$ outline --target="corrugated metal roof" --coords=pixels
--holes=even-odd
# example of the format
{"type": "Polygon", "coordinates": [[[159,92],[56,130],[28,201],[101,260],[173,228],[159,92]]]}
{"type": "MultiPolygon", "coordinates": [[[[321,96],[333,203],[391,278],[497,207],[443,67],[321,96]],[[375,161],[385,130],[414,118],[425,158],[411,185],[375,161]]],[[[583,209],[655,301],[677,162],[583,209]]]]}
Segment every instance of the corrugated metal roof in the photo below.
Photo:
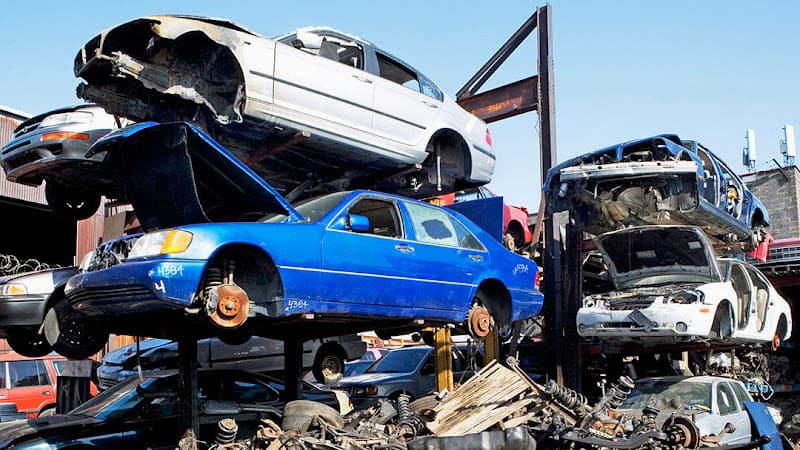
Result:
{"type": "Polygon", "coordinates": [[[11,118],[17,120],[22,121],[32,117],[32,115],[24,112],[7,107],[3,105],[0,105],[0,114],[11,118]]]}
{"type": "MultiPolygon", "coordinates": [[[[4,171],[0,170],[0,196],[8,197],[33,203],[42,204],[46,204],[43,186],[36,187],[36,188],[16,183],[9,182],[6,178],[4,171]]],[[[18,126],[20,122],[9,116],[0,114],[0,146],[5,145],[11,138],[13,134],[13,130],[18,126]]],[[[4,112],[0,108],[0,113],[4,112]]]]}

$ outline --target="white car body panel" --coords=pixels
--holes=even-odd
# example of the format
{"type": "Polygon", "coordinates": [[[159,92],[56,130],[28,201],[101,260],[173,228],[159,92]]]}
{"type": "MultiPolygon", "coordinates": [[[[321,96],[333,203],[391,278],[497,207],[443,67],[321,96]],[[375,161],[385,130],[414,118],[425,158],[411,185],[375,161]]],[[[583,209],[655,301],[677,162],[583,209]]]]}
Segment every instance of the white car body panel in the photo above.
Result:
{"type": "MultiPolygon", "coordinates": [[[[738,260],[720,259],[722,266],[747,273],[745,289],[737,289],[727,272],[722,274],[723,280],[705,283],[689,282],[658,287],[645,285],[620,289],[616,291],[588,296],[577,314],[576,321],[579,335],[621,341],[636,341],[647,345],[696,340],[719,340],[714,331],[718,307],[731,315],[730,333],[722,340],[739,343],[773,343],[773,338],[779,334],[779,322],[783,316],[786,321],[786,331],[778,336],[780,341],[790,338],[792,326],[790,306],[758,270],[748,264],[738,260]],[[692,291],[702,292],[701,301],[677,303],[668,300],[692,291]],[[760,277],[760,289],[754,286],[752,278],[760,277]],[[763,322],[759,316],[759,304],[762,309],[763,322]],[[749,289],[749,294],[737,294],[749,289]],[[631,304],[623,304],[629,299],[633,299],[631,304]],[[757,291],[764,290],[766,297],[757,291]]],[[[694,227],[638,227],[647,230],[656,230],[660,228],[689,229],[694,227]]],[[[628,229],[616,233],[629,233],[628,229]]],[[[711,245],[703,238],[704,245],[711,245]]],[[[612,260],[604,254],[606,261],[612,260]]],[[[721,330],[725,332],[724,323],[721,330]]]]}

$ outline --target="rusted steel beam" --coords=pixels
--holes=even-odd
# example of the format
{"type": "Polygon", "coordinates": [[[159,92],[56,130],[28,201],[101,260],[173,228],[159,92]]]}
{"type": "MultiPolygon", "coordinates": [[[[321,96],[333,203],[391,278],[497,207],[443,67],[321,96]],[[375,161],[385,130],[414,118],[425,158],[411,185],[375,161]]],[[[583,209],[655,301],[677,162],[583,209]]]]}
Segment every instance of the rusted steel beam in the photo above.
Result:
{"type": "Polygon", "coordinates": [[[302,141],[311,136],[308,131],[299,131],[283,140],[278,142],[274,142],[252,151],[242,157],[242,161],[249,166],[260,162],[267,158],[280,152],[302,141]]]}
{"type": "Polygon", "coordinates": [[[538,106],[538,88],[539,76],[534,76],[478,94],[457,100],[458,104],[464,109],[488,123],[536,110],[538,106]]]}
{"type": "Polygon", "coordinates": [[[538,18],[539,14],[544,8],[539,8],[533,14],[473,76],[456,94],[456,98],[460,99],[474,95],[482,86],[532,32],[537,26],[538,18]]]}

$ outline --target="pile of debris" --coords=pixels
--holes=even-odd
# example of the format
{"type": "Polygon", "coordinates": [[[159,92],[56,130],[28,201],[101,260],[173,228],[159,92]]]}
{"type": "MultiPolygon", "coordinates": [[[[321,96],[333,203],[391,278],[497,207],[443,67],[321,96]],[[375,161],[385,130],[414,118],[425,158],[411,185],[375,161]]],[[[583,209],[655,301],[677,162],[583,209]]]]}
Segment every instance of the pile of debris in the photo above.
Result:
{"type": "Polygon", "coordinates": [[[493,361],[452,393],[441,398],[430,396],[412,401],[406,396],[400,396],[396,401],[382,400],[369,409],[354,411],[343,417],[326,405],[303,400],[289,402],[285,408],[281,425],[264,419],[253,437],[237,439],[233,418],[220,421],[220,431],[211,449],[241,449],[276,450],[280,449],[353,450],[454,450],[467,448],[488,449],[533,449],[537,447],[581,449],[640,449],[694,448],[716,445],[725,430],[718,435],[701,436],[691,414],[671,414],[665,421],[657,408],[646,407],[640,415],[626,415],[617,410],[633,388],[633,381],[622,376],[595,405],[590,406],[583,395],[550,381],[543,385],[537,383],[521,370],[514,359],[509,359],[506,366],[493,361]]]}

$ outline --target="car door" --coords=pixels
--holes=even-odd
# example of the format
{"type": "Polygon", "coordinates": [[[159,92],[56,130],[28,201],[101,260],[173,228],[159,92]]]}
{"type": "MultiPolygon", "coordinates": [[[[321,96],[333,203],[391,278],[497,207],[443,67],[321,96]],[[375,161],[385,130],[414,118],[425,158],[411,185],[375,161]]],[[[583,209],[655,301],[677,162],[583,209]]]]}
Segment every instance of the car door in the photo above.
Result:
{"type": "Polygon", "coordinates": [[[735,291],[737,296],[735,306],[737,319],[734,325],[734,330],[744,330],[748,325],[752,317],[751,310],[753,290],[750,280],[743,265],[735,261],[731,261],[729,278],[735,291]]]}
{"type": "Polygon", "coordinates": [[[51,380],[44,362],[38,359],[8,361],[8,391],[7,400],[17,404],[18,411],[27,413],[35,416],[43,405],[50,403],[55,403],[55,393],[53,387],[55,380],[51,380]]]}
{"type": "Polygon", "coordinates": [[[426,90],[429,95],[423,94],[423,87],[431,84],[419,76],[417,72],[394,58],[375,49],[379,76],[375,80],[375,93],[373,125],[374,133],[378,135],[408,146],[417,146],[427,133],[428,129],[439,114],[443,105],[441,92],[426,90]]]}
{"type": "Polygon", "coordinates": [[[307,33],[303,35],[299,33],[281,41],[287,43],[296,42],[299,47],[278,43],[275,47],[275,74],[274,101],[277,106],[288,109],[295,120],[342,135],[351,134],[354,130],[371,133],[375,76],[364,70],[364,48],[362,44],[334,34],[307,33]],[[313,48],[302,47],[303,42],[313,48]],[[318,43],[309,43],[316,38],[318,43]]]}
{"type": "Polygon", "coordinates": [[[750,418],[742,403],[737,397],[731,385],[726,381],[717,382],[716,390],[716,394],[719,417],[719,430],[709,430],[716,434],[720,432],[724,426],[728,423],[733,425],[734,430],[723,437],[721,444],[734,444],[746,442],[750,441],[750,418]]]}
{"type": "Polygon", "coordinates": [[[753,301],[750,307],[750,313],[755,320],[757,332],[763,332],[769,310],[772,300],[770,297],[769,285],[762,275],[750,266],[744,266],[753,286],[753,301]]]}
{"type": "Polygon", "coordinates": [[[416,202],[402,202],[408,214],[410,232],[413,232],[414,250],[409,268],[410,275],[418,281],[418,294],[417,307],[433,310],[466,311],[472,299],[471,294],[482,272],[486,270],[490,262],[489,254],[475,236],[443,209],[416,202]]]}
{"type": "Polygon", "coordinates": [[[396,201],[384,199],[376,195],[365,194],[352,201],[332,223],[345,219],[349,215],[365,216],[369,221],[369,230],[361,232],[350,230],[335,229],[330,225],[324,232],[322,242],[322,264],[321,281],[319,289],[322,297],[332,312],[349,312],[366,315],[391,312],[401,316],[410,316],[402,310],[413,305],[417,295],[415,282],[410,275],[409,268],[415,252],[415,243],[406,239],[401,213],[396,201]],[[364,305],[386,309],[365,309],[364,305]]]}

